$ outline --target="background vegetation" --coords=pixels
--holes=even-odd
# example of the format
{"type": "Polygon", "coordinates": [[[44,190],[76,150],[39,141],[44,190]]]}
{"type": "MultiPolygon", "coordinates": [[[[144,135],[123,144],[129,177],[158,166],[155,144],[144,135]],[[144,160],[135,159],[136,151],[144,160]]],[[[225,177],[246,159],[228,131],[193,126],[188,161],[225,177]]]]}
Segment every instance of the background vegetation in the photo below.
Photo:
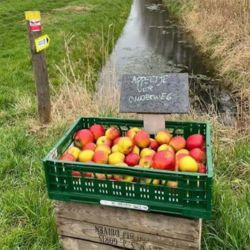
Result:
{"type": "Polygon", "coordinates": [[[59,249],[59,247],[51,202],[47,198],[43,169],[41,161],[53,143],[55,143],[68,125],[66,117],[68,112],[73,120],[77,118],[76,113],[71,115],[70,100],[68,95],[65,100],[61,91],[67,91],[71,94],[71,98],[77,93],[65,85],[73,80],[78,86],[79,95],[84,100],[77,108],[79,114],[88,110],[83,106],[89,99],[84,99],[85,93],[81,86],[93,86],[99,70],[112,46],[114,40],[118,38],[128,14],[131,1],[109,0],[51,0],[47,1],[39,0],[24,0],[20,1],[6,0],[0,2],[0,117],[0,249],[59,249]],[[37,121],[35,86],[33,79],[31,61],[24,14],[25,10],[41,10],[44,33],[48,33],[51,39],[51,45],[47,52],[47,58],[53,103],[57,111],[53,110],[54,118],[59,109],[62,115],[57,122],[53,122],[48,126],[41,126],[37,121]],[[74,65],[74,74],[71,73],[70,65],[74,65]],[[70,61],[66,56],[70,54],[70,61]]]}
{"type": "MultiPolygon", "coordinates": [[[[112,47],[113,43],[118,37],[128,14],[131,1],[119,0],[58,0],[54,1],[30,0],[17,1],[11,0],[6,0],[0,4],[0,108],[0,249],[59,249],[52,206],[51,202],[47,198],[44,176],[41,160],[73,120],[79,115],[108,116],[118,116],[118,92],[113,85],[100,86],[97,93],[90,92],[98,75],[98,71],[103,64],[112,47]],[[49,34],[52,40],[51,47],[47,50],[50,84],[52,95],[52,122],[46,126],[39,124],[37,120],[35,91],[25,22],[23,16],[25,10],[35,9],[42,11],[44,31],[49,34]]],[[[202,244],[204,249],[248,249],[250,242],[249,230],[250,226],[250,141],[249,134],[239,126],[226,127],[218,122],[216,115],[212,117],[207,115],[201,117],[193,113],[186,116],[172,116],[167,119],[181,120],[209,120],[213,127],[213,151],[215,170],[213,209],[213,217],[211,221],[205,222],[202,244]]],[[[197,10],[194,6],[203,2],[197,1],[168,0],[167,4],[170,10],[184,20],[184,25],[187,16],[197,10]]],[[[211,43],[209,52],[218,67],[218,71],[228,79],[243,79],[238,67],[234,78],[222,70],[224,57],[220,56],[214,57],[215,49],[211,43]]],[[[194,32],[194,38],[205,49],[200,41],[194,32]]],[[[217,1],[205,0],[206,4],[217,1]]],[[[196,28],[201,24],[194,22],[196,28]]],[[[219,10],[210,9],[214,12],[219,10]]]]}
{"type": "Polygon", "coordinates": [[[180,17],[186,29],[191,31],[198,45],[200,45],[202,51],[210,56],[210,58],[214,63],[218,73],[224,77],[228,81],[238,86],[249,88],[250,78],[250,49],[250,0],[218,0],[192,0],[188,1],[182,0],[164,0],[165,4],[172,13],[180,17]]]}
{"type": "Polygon", "coordinates": [[[215,176],[214,180],[213,219],[205,223],[205,229],[203,233],[203,249],[249,249],[250,243],[250,197],[249,193],[250,187],[250,138],[249,134],[250,130],[249,122],[250,92],[250,52],[250,2],[246,0],[239,1],[235,0],[192,0],[188,1],[182,0],[163,0],[170,13],[177,17],[185,29],[190,32],[200,49],[214,65],[218,75],[222,76],[224,81],[230,83],[239,91],[238,110],[238,115],[235,126],[220,128],[213,120],[217,118],[210,119],[213,124],[214,140],[213,139],[214,151],[214,155],[215,176]]]}

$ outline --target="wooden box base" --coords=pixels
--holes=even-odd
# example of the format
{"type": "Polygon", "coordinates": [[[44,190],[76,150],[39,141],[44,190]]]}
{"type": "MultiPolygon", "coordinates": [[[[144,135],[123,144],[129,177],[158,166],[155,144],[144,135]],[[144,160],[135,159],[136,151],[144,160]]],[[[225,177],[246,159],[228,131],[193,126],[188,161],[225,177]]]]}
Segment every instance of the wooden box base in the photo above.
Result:
{"type": "Polygon", "coordinates": [[[59,236],[60,236],[63,249],[68,250],[90,250],[94,249],[107,250],[123,249],[146,250],[161,250],[165,249],[172,250],[185,250],[189,249],[196,250],[200,249],[201,228],[202,224],[201,220],[176,217],[154,213],[148,213],[140,211],[126,209],[75,203],[55,202],[55,207],[57,222],[59,236]]]}

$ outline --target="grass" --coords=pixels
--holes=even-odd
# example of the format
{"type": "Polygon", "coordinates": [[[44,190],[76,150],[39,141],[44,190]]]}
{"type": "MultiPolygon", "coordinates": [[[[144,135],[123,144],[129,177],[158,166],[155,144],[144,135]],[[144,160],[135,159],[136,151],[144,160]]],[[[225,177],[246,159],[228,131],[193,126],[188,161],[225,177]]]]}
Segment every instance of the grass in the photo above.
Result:
{"type": "MultiPolygon", "coordinates": [[[[1,3],[0,12],[1,47],[0,54],[0,107],[0,163],[0,249],[59,249],[55,223],[51,201],[47,197],[43,170],[41,160],[57,140],[61,137],[68,125],[80,115],[109,116],[117,116],[119,94],[112,84],[107,87],[101,87],[96,94],[90,91],[97,77],[98,72],[113,44],[113,39],[116,40],[126,19],[131,1],[109,0],[81,0],[76,1],[64,0],[58,1],[24,0],[18,3],[13,0],[7,0],[1,3]],[[32,75],[25,24],[22,11],[33,8],[41,10],[44,21],[45,32],[49,34],[52,40],[51,46],[47,51],[47,57],[52,95],[52,111],[53,121],[47,126],[40,125],[37,121],[35,90],[32,75]]],[[[250,226],[250,184],[250,138],[248,134],[240,131],[238,127],[226,128],[217,121],[216,117],[198,116],[194,113],[186,116],[172,116],[168,118],[179,120],[210,120],[213,126],[213,151],[215,170],[213,209],[213,217],[211,221],[205,222],[202,243],[204,249],[248,249],[250,240],[249,230],[250,226]]]]}
{"type": "MultiPolygon", "coordinates": [[[[59,104],[59,98],[61,91],[65,89],[65,82],[79,83],[78,89],[68,91],[72,94],[82,90],[83,83],[85,87],[92,90],[100,68],[112,47],[114,40],[118,38],[128,14],[131,1],[109,0],[62,0],[58,1],[26,0],[21,1],[5,0],[0,4],[0,83],[0,163],[0,249],[59,249],[55,223],[51,202],[47,198],[44,176],[41,160],[50,148],[62,134],[67,126],[67,119],[63,119],[71,110],[61,109],[58,116],[61,120],[57,122],[53,121],[49,127],[41,126],[37,121],[35,89],[32,73],[26,27],[24,19],[24,10],[40,10],[42,14],[44,33],[48,33],[51,39],[51,45],[47,52],[47,59],[53,104],[59,104]],[[70,74],[69,61],[65,54],[70,55],[70,61],[74,66],[74,75],[70,74]]],[[[78,115],[80,110],[85,110],[84,102],[78,107],[78,115]]],[[[53,105],[54,114],[58,114],[58,106],[53,105]]],[[[66,102],[70,101],[66,97],[66,102]]]]}
{"type": "Polygon", "coordinates": [[[239,102],[239,107],[238,126],[223,128],[212,120],[213,125],[213,151],[215,171],[214,181],[213,204],[213,217],[211,221],[205,222],[202,240],[203,249],[249,249],[250,243],[250,161],[249,115],[248,111],[249,105],[250,56],[249,51],[249,18],[250,8],[249,1],[223,0],[219,1],[207,0],[193,0],[189,1],[177,0],[164,0],[169,12],[176,16],[182,23],[185,29],[191,32],[195,41],[214,64],[217,73],[223,77],[225,82],[233,83],[234,86],[240,89],[241,95],[240,99],[243,100],[245,107],[239,102]],[[245,132],[241,134],[242,128],[244,126],[245,132]]]}
{"type": "Polygon", "coordinates": [[[189,1],[179,0],[164,0],[164,1],[170,12],[180,17],[186,29],[192,32],[196,42],[199,44],[203,52],[209,55],[214,64],[218,73],[224,77],[226,81],[235,84],[233,86],[249,88],[250,76],[249,68],[250,66],[250,54],[249,50],[250,44],[250,2],[246,0],[239,1],[235,0],[222,0],[218,1],[210,0],[193,0],[189,1]]]}
{"type": "Polygon", "coordinates": [[[237,135],[238,139],[236,137],[230,138],[227,142],[218,132],[217,139],[214,138],[214,162],[215,168],[213,210],[213,216],[212,220],[205,223],[205,227],[203,235],[203,243],[204,249],[248,249],[250,240],[249,227],[250,229],[250,197],[249,193],[250,189],[250,152],[249,148],[250,144],[250,138],[237,135]]]}

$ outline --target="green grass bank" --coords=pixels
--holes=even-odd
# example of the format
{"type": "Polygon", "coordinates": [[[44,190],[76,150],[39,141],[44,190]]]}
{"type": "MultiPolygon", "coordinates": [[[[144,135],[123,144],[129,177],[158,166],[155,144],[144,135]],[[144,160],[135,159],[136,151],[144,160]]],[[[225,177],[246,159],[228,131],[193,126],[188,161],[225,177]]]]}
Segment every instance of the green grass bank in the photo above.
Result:
{"type": "MultiPolygon", "coordinates": [[[[93,115],[106,115],[99,106],[104,106],[102,100],[94,98],[82,87],[86,85],[91,87],[97,78],[98,72],[110,50],[114,41],[118,38],[127,17],[131,1],[119,0],[63,0],[59,1],[25,0],[21,1],[5,0],[0,6],[0,47],[0,124],[0,241],[0,249],[59,249],[55,224],[51,202],[47,198],[44,176],[41,160],[52,146],[62,135],[69,124],[70,120],[74,120],[78,114],[93,115]],[[35,88],[32,73],[26,27],[23,15],[25,10],[39,9],[42,13],[44,32],[48,33],[52,39],[50,47],[47,51],[47,58],[52,96],[52,103],[61,113],[57,121],[53,121],[48,127],[42,126],[37,123],[35,88]],[[70,64],[73,68],[74,74],[70,69],[70,64]],[[66,119],[69,114],[71,119],[66,119]]],[[[249,232],[250,224],[250,150],[250,140],[249,135],[239,132],[237,127],[226,128],[218,123],[216,119],[208,116],[198,118],[196,114],[174,119],[197,120],[210,120],[213,126],[213,150],[215,170],[213,209],[213,219],[205,223],[202,243],[203,249],[248,249],[250,238],[249,232]]],[[[117,116],[117,102],[112,102],[113,109],[107,115],[117,116]]],[[[181,4],[185,1],[175,1],[181,4]]]]}
{"type": "MultiPolygon", "coordinates": [[[[51,202],[47,199],[43,169],[41,161],[53,143],[57,141],[67,126],[63,121],[48,128],[32,122],[37,119],[35,89],[33,78],[28,39],[24,17],[24,10],[41,10],[44,32],[51,37],[51,47],[46,51],[52,98],[56,95],[66,80],[61,75],[69,75],[70,68],[66,67],[67,55],[70,55],[70,61],[74,66],[74,77],[78,79],[84,79],[84,84],[93,87],[99,71],[108,53],[111,49],[114,41],[118,38],[129,12],[131,1],[109,0],[56,0],[52,1],[32,0],[15,1],[11,0],[5,0],[0,3],[0,112],[0,228],[0,249],[59,249],[59,247],[51,202]]],[[[84,110],[84,104],[81,108],[84,110]]]]}
{"type": "MultiPolygon", "coordinates": [[[[249,193],[250,187],[250,158],[249,115],[248,111],[243,112],[239,107],[240,116],[237,118],[244,120],[244,133],[241,126],[225,127],[222,129],[215,125],[212,118],[214,138],[213,145],[214,166],[215,170],[213,200],[213,220],[205,222],[202,240],[202,249],[249,249],[250,241],[250,236],[249,232],[250,226],[250,197],[249,193]]],[[[244,100],[246,107],[249,106],[250,75],[249,32],[249,12],[250,8],[249,1],[223,0],[219,1],[207,0],[193,0],[189,1],[179,0],[164,0],[164,3],[170,13],[178,19],[185,29],[191,33],[195,42],[206,56],[217,72],[224,80],[240,90],[241,94],[241,100],[244,100]]],[[[242,122],[237,121],[239,125],[242,122]]]]}
{"type": "Polygon", "coordinates": [[[250,46],[250,2],[246,0],[239,1],[235,0],[222,0],[218,1],[210,0],[192,0],[188,1],[182,0],[163,0],[163,1],[170,12],[179,18],[185,28],[192,33],[195,41],[200,47],[202,52],[208,55],[213,64],[216,71],[220,75],[228,82],[233,84],[234,86],[248,89],[248,93],[249,95],[250,81],[250,54],[249,50],[250,46]]]}

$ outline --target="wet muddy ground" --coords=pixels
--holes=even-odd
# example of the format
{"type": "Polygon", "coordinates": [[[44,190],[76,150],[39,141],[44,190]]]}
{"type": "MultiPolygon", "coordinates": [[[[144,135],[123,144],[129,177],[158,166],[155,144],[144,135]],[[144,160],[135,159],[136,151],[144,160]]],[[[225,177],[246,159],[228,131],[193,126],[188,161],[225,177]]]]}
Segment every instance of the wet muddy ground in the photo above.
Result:
{"type": "Polygon", "coordinates": [[[234,100],[230,92],[220,79],[216,79],[211,69],[206,64],[203,57],[199,54],[199,50],[195,47],[191,35],[184,31],[174,18],[172,18],[164,7],[161,0],[134,0],[131,9],[131,11],[123,31],[115,46],[113,51],[107,63],[102,69],[100,81],[118,81],[122,74],[158,74],[176,72],[189,72],[190,96],[191,104],[194,109],[199,112],[215,112],[221,116],[225,123],[229,123],[236,111],[234,100]]]}

